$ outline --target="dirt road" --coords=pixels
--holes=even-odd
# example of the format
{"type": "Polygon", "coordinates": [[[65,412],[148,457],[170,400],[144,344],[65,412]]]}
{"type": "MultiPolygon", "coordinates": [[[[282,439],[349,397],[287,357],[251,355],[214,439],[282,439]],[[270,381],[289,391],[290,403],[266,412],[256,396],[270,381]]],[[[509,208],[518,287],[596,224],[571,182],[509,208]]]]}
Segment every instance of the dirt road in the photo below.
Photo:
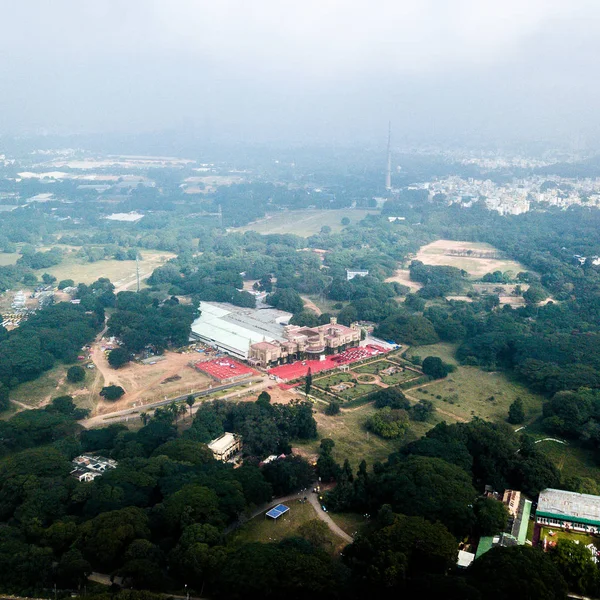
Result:
{"type": "Polygon", "coordinates": [[[304,303],[304,308],[313,311],[317,316],[321,316],[322,312],[314,302],[308,298],[302,295],[302,299],[304,303]]]}

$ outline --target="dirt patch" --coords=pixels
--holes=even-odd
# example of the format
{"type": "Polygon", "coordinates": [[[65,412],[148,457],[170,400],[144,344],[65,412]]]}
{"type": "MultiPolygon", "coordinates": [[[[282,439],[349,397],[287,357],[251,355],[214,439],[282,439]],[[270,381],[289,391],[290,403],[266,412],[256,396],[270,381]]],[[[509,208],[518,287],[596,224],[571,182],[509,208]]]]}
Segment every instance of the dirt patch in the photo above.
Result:
{"type": "Polygon", "coordinates": [[[527,269],[518,262],[501,257],[501,252],[489,244],[461,241],[439,240],[421,248],[415,258],[428,265],[438,266],[443,265],[452,266],[467,271],[472,278],[479,278],[488,273],[499,270],[503,272],[512,271],[516,274],[527,269]],[[461,256],[456,253],[465,254],[461,256]],[[483,256],[478,258],[477,254],[483,256]],[[494,255],[497,257],[487,257],[494,255]]]}
{"type": "MultiPolygon", "coordinates": [[[[165,359],[153,365],[145,365],[138,363],[131,363],[117,370],[113,369],[109,366],[105,353],[100,349],[100,343],[95,343],[91,353],[93,362],[96,366],[97,376],[101,375],[104,380],[104,385],[119,385],[127,392],[118,402],[108,402],[102,399],[93,398],[97,403],[95,414],[103,414],[168,398],[207,388],[212,383],[209,377],[200,373],[189,365],[196,356],[189,353],[181,353],[169,352],[165,353],[165,359]]],[[[97,394],[99,390],[97,386],[92,386],[92,393],[97,394]]]]}
{"type": "Polygon", "coordinates": [[[313,311],[317,316],[321,316],[322,312],[320,308],[311,300],[306,297],[302,297],[302,299],[304,303],[304,308],[313,311]]]}
{"type": "Polygon", "coordinates": [[[409,287],[411,292],[416,292],[424,286],[421,283],[412,281],[410,278],[409,269],[400,269],[396,270],[393,276],[386,279],[385,282],[396,282],[402,285],[409,287]]]}
{"type": "MultiPolygon", "coordinates": [[[[276,386],[268,386],[265,390],[271,397],[271,403],[288,404],[293,401],[301,400],[303,397],[297,393],[295,388],[283,390],[276,386]]],[[[260,393],[257,393],[244,398],[246,400],[255,401],[260,393]]]]}

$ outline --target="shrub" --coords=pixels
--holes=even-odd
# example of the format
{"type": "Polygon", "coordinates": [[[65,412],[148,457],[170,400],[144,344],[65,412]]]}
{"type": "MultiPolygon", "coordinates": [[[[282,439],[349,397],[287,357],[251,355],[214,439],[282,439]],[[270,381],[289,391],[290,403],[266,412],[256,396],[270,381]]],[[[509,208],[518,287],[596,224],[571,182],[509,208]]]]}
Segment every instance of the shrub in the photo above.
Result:
{"type": "Polygon", "coordinates": [[[325,414],[329,416],[333,416],[339,414],[340,412],[340,406],[339,402],[335,401],[331,401],[328,405],[325,410],[325,414]]]}
{"type": "Polygon", "coordinates": [[[104,397],[106,400],[113,401],[117,400],[125,394],[125,390],[120,386],[113,385],[109,385],[102,388],[100,392],[100,396],[104,397]]]}
{"type": "Polygon", "coordinates": [[[405,432],[408,426],[409,421],[407,412],[404,410],[394,410],[388,407],[379,410],[366,421],[365,425],[367,429],[380,436],[386,439],[393,439],[401,437],[405,432]]]}
{"type": "Polygon", "coordinates": [[[69,368],[67,372],[67,380],[71,383],[78,383],[84,381],[85,377],[85,369],[76,365],[69,368]]]}

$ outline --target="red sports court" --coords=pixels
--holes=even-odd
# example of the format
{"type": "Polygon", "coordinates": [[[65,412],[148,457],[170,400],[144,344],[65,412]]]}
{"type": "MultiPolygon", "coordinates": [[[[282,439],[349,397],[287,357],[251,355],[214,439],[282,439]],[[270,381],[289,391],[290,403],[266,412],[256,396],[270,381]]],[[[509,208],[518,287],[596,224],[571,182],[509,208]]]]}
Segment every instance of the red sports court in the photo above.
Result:
{"type": "Polygon", "coordinates": [[[257,374],[257,372],[249,367],[228,357],[217,358],[207,361],[195,363],[195,367],[199,370],[207,374],[218,381],[224,381],[232,379],[240,378],[251,375],[257,374]]]}
{"type": "Polygon", "coordinates": [[[283,365],[269,369],[268,373],[276,376],[284,380],[290,380],[306,376],[309,368],[314,375],[322,371],[331,370],[344,364],[348,364],[378,355],[388,353],[387,349],[381,346],[371,344],[363,347],[358,347],[349,349],[339,354],[326,356],[324,360],[313,360],[299,361],[289,364],[283,365]]]}

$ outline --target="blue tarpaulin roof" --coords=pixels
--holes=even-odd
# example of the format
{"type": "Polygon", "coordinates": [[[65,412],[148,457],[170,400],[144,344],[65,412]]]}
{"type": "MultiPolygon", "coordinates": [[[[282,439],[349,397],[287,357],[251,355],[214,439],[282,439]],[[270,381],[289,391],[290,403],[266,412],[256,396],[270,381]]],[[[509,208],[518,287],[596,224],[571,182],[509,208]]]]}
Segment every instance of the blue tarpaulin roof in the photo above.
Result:
{"type": "Polygon", "coordinates": [[[276,519],[282,515],[289,511],[289,507],[286,506],[282,504],[280,504],[270,510],[266,513],[266,516],[276,519]]]}

